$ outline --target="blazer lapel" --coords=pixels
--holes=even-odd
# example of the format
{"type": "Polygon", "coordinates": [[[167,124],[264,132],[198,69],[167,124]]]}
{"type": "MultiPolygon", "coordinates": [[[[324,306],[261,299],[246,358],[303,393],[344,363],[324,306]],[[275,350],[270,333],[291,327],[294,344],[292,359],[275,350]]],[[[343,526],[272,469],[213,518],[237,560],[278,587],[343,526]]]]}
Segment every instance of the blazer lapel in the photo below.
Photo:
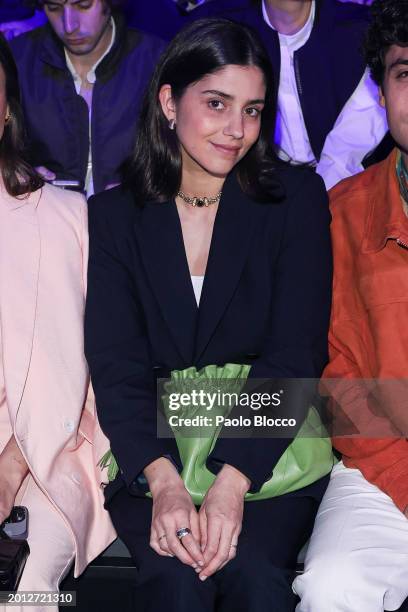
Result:
{"type": "Polygon", "coordinates": [[[172,334],[174,340],[187,367],[192,364],[198,311],[192,286],[183,240],[181,226],[175,202],[149,203],[140,211],[140,217],[135,226],[136,235],[140,249],[140,255],[152,289],[155,295],[163,316],[172,334]]]}
{"type": "Polygon", "coordinates": [[[234,173],[226,179],[214,226],[210,251],[200,303],[195,355],[195,364],[199,361],[230,301],[238,284],[247,257],[253,231],[257,207],[242,191],[234,173]]]}
{"type": "Polygon", "coordinates": [[[36,211],[41,195],[41,189],[26,199],[19,200],[8,195],[1,185],[0,192],[1,223],[0,236],[0,312],[4,373],[9,407],[16,417],[20,405],[29,368],[32,351],[37,301],[40,257],[40,234],[36,211]]]}

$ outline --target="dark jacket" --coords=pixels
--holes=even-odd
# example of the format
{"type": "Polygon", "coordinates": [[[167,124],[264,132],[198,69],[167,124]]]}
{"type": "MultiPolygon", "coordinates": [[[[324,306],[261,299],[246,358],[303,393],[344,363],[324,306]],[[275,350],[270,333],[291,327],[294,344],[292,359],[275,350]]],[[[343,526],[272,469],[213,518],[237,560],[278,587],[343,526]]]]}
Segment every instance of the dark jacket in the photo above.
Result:
{"type": "Polygon", "coordinates": [[[126,17],[129,25],[147,33],[153,34],[165,40],[170,40],[187,21],[187,15],[175,4],[174,0],[156,0],[152,1],[146,0],[130,1],[126,8],[126,17]]]}
{"type": "MultiPolygon", "coordinates": [[[[73,78],[67,67],[62,43],[48,24],[12,41],[11,47],[18,66],[29,141],[29,158],[34,166],[42,165],[55,172],[58,179],[77,180],[84,185],[87,170],[89,146],[89,116],[87,103],[76,92],[73,78]]],[[[119,181],[119,167],[131,152],[135,138],[137,121],[142,97],[158,58],[164,46],[160,40],[135,30],[127,29],[121,17],[116,17],[117,31],[116,41],[112,49],[96,70],[97,80],[94,86],[92,108],[92,147],[94,186],[95,192],[102,191],[108,185],[119,181]]]]}
{"type": "MultiPolygon", "coordinates": [[[[107,496],[124,484],[137,494],[136,478],[148,463],[163,455],[171,455],[176,463],[180,462],[175,441],[156,437],[156,398],[155,375],[166,376],[172,370],[231,362],[252,364],[250,376],[254,378],[318,378],[327,360],[327,341],[331,296],[331,253],[327,196],[321,179],[310,170],[284,167],[282,177],[287,193],[283,203],[259,204],[249,199],[241,190],[233,174],[226,181],[216,218],[200,307],[196,305],[182,238],[181,227],[175,203],[148,203],[143,208],[137,207],[131,194],[116,188],[92,198],[89,203],[90,251],[85,333],[85,347],[102,428],[108,437],[123,474],[107,489],[107,496]]],[[[251,491],[256,492],[270,476],[277,461],[289,444],[289,439],[222,439],[218,440],[208,462],[208,468],[215,473],[224,462],[236,467],[251,479],[251,491]]]]}
{"type": "Polygon", "coordinates": [[[25,6],[23,0],[0,0],[0,23],[13,21],[17,21],[29,18],[34,15],[34,10],[25,6]]]}
{"type": "MultiPolygon", "coordinates": [[[[297,86],[303,114],[311,146],[316,159],[319,160],[325,141],[344,105],[357,86],[363,74],[365,66],[361,48],[369,17],[368,8],[348,2],[344,3],[337,0],[316,0],[316,16],[311,36],[304,46],[294,53],[294,57],[297,86]]],[[[222,16],[251,26],[259,33],[268,51],[273,66],[277,92],[279,83],[280,67],[280,51],[278,34],[268,26],[263,18],[261,0],[256,3],[246,0],[216,0],[197,9],[192,15],[194,19],[207,16],[222,16]]]]}

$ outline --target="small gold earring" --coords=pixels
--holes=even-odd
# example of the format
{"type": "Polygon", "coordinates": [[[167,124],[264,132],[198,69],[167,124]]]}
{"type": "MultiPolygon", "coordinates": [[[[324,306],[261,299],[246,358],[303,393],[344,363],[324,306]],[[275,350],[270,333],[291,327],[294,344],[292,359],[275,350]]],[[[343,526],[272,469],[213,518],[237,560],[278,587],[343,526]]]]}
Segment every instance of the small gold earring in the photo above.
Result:
{"type": "Polygon", "coordinates": [[[5,120],[5,125],[9,124],[9,123],[11,119],[11,114],[10,112],[6,115],[5,120]]]}

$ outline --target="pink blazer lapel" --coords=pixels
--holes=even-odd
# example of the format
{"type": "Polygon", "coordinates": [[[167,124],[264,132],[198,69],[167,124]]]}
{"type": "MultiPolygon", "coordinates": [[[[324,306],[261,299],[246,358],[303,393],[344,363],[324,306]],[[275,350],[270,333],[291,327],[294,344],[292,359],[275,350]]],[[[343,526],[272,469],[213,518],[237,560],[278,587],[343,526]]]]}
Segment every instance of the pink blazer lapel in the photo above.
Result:
{"type": "Polygon", "coordinates": [[[41,189],[26,199],[19,200],[10,196],[5,192],[4,187],[0,184],[0,318],[4,371],[9,409],[14,423],[19,408],[29,367],[32,350],[36,311],[41,243],[37,214],[37,207],[41,197],[41,189]]]}

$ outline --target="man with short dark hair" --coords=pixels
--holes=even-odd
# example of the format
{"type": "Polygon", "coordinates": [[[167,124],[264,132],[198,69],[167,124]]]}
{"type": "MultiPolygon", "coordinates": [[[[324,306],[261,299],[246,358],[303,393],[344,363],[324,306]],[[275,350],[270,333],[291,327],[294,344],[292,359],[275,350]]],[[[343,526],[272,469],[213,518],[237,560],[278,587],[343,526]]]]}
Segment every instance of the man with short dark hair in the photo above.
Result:
{"type": "Polygon", "coordinates": [[[339,184],[330,194],[334,262],[333,305],[329,336],[330,361],[325,370],[323,383],[330,391],[335,425],[333,445],[342,453],[342,461],[334,467],[328,487],[320,506],[305,563],[305,572],[294,581],[294,589],[302,599],[296,612],[380,612],[399,609],[408,594],[408,337],[406,330],[408,321],[408,0],[376,0],[373,5],[373,18],[366,44],[366,58],[373,78],[380,88],[382,103],[386,109],[390,131],[397,146],[386,160],[339,184]],[[346,417],[342,426],[341,414],[346,417]]]}
{"type": "Polygon", "coordinates": [[[141,99],[157,60],[164,46],[159,39],[127,27],[119,10],[123,0],[41,0],[38,4],[44,8],[49,24],[12,40],[11,45],[18,66],[28,133],[30,159],[47,181],[57,180],[85,191],[88,196],[101,191],[120,181],[120,166],[132,151],[141,99]]]}

